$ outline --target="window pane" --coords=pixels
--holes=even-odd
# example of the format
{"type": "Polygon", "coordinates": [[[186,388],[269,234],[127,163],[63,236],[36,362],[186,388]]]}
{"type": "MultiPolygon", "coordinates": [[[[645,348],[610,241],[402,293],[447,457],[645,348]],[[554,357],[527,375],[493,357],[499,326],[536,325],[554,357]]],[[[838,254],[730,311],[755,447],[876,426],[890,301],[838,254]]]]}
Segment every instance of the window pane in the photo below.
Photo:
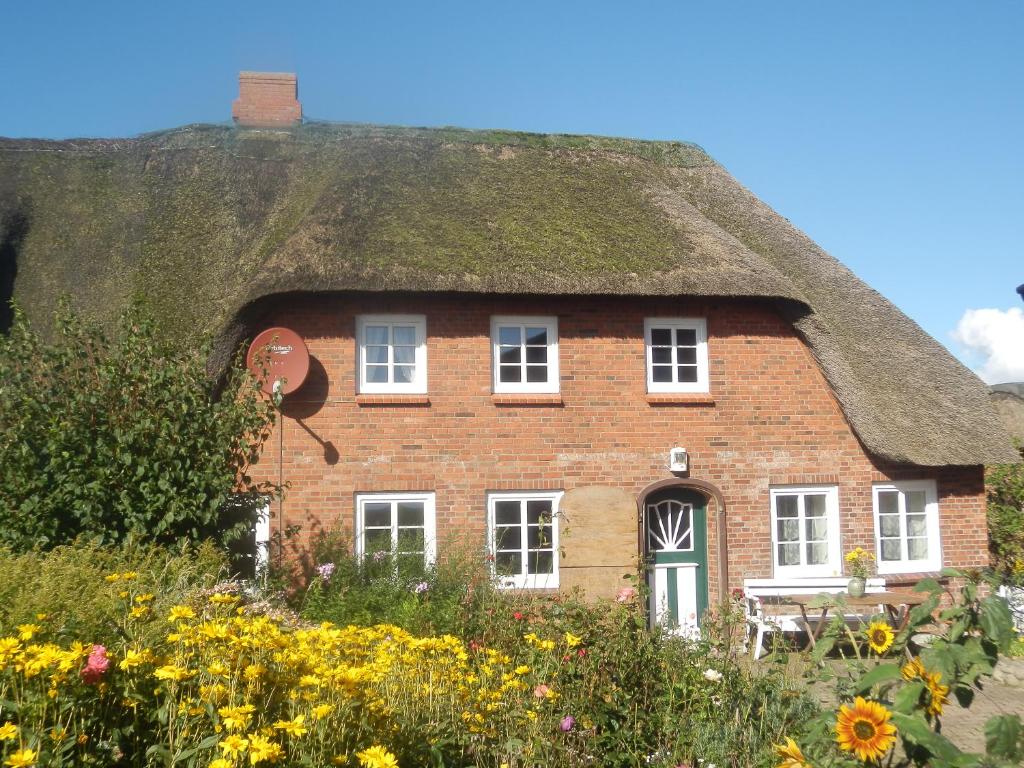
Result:
{"type": "Polygon", "coordinates": [[[671,348],[665,347],[655,347],[651,349],[652,363],[672,364],[672,352],[671,348]]]}
{"type": "Polygon", "coordinates": [[[794,541],[799,541],[799,521],[794,519],[780,519],[777,521],[778,533],[778,540],[783,542],[794,541]]]}
{"type": "Polygon", "coordinates": [[[395,326],[393,329],[393,343],[396,345],[408,345],[415,346],[417,342],[415,328],[410,326],[395,326]]]}
{"type": "Polygon", "coordinates": [[[896,491],[880,491],[878,494],[878,510],[880,514],[894,513],[898,513],[898,499],[899,493],[896,491]]]}
{"type": "Polygon", "coordinates": [[[513,326],[505,326],[499,327],[498,336],[499,344],[506,345],[519,346],[522,342],[521,328],[513,326]]]}
{"type": "Polygon", "coordinates": [[[922,514],[917,514],[911,515],[907,514],[907,536],[927,536],[927,530],[926,515],[922,514]]]}
{"type": "Polygon", "coordinates": [[[552,502],[547,499],[532,499],[527,501],[527,523],[536,524],[542,521],[549,522],[552,517],[552,502]]]}
{"type": "Polygon", "coordinates": [[[394,363],[411,364],[415,363],[415,354],[416,348],[413,346],[396,346],[394,349],[394,363]]]}
{"type": "Polygon", "coordinates": [[[547,332],[546,328],[526,328],[526,344],[531,345],[547,345],[547,332]]]}
{"type": "Polygon", "coordinates": [[[529,363],[547,363],[547,347],[526,347],[526,361],[529,363]]]}
{"type": "Polygon", "coordinates": [[[366,363],[388,363],[388,348],[385,346],[367,346],[365,350],[366,363]]]}
{"type": "Polygon", "coordinates": [[[899,519],[898,515],[880,515],[879,522],[880,533],[882,537],[897,537],[900,535],[899,530],[899,519]]]}
{"type": "Polygon", "coordinates": [[[414,366],[395,366],[394,371],[394,383],[412,383],[414,380],[414,366]]]}
{"type": "Polygon", "coordinates": [[[928,542],[926,538],[912,538],[908,540],[908,557],[912,560],[923,560],[928,558],[928,542]]]}
{"type": "Polygon", "coordinates": [[[518,575],[522,573],[522,555],[518,552],[497,552],[495,558],[495,570],[498,576],[505,576],[518,575]]]}
{"type": "Polygon", "coordinates": [[[899,539],[883,539],[881,542],[881,559],[884,561],[897,561],[901,560],[900,543],[899,539]]]}
{"type": "Polygon", "coordinates": [[[386,552],[391,550],[391,533],[389,529],[368,529],[364,531],[365,551],[370,554],[383,551],[386,552]]]}
{"type": "Polygon", "coordinates": [[[811,541],[822,542],[827,540],[827,520],[823,517],[819,518],[808,518],[805,520],[806,540],[811,541]]]}
{"type": "Polygon", "coordinates": [[[365,343],[368,345],[386,345],[389,343],[388,332],[388,327],[384,326],[366,326],[364,329],[365,343]]]}
{"type": "Polygon", "coordinates": [[[399,554],[396,558],[399,579],[410,579],[424,574],[425,570],[424,558],[422,554],[399,554]]]}
{"type": "Polygon", "coordinates": [[[522,529],[518,526],[502,527],[500,526],[495,528],[495,550],[519,550],[522,546],[522,529]]]}
{"type": "Polygon", "coordinates": [[[826,503],[827,497],[823,494],[807,494],[804,498],[806,516],[811,517],[824,517],[826,513],[826,503]]]}
{"type": "Polygon", "coordinates": [[[692,329],[676,329],[676,343],[680,346],[695,346],[697,342],[696,337],[696,330],[692,329]]]}
{"type": "Polygon", "coordinates": [[[546,365],[531,365],[527,367],[527,382],[536,383],[548,382],[548,370],[546,365]]]}
{"type": "Polygon", "coordinates": [[[511,524],[518,524],[521,522],[520,513],[520,502],[516,501],[497,501],[495,504],[495,521],[496,525],[511,524]]]}
{"type": "Polygon", "coordinates": [[[553,547],[552,532],[550,525],[543,526],[528,526],[527,531],[527,549],[538,549],[549,548],[553,547]]]}
{"type": "Polygon", "coordinates": [[[500,362],[504,364],[517,364],[521,362],[521,349],[518,347],[501,347],[499,355],[500,362]]]}
{"type": "Polygon", "coordinates": [[[423,530],[418,528],[399,528],[398,535],[397,549],[401,552],[417,552],[421,553],[425,550],[424,539],[425,539],[423,530]]]}
{"type": "Polygon", "coordinates": [[[423,502],[415,501],[403,501],[397,503],[398,526],[423,526],[424,522],[424,506],[423,502]]]}
{"type": "Polygon", "coordinates": [[[778,544],[778,562],[780,566],[795,565],[800,565],[800,544],[792,543],[794,544],[778,544]]]}
{"type": "Polygon", "coordinates": [[[516,383],[521,382],[522,376],[521,368],[517,365],[511,366],[503,365],[499,367],[499,380],[504,383],[516,383]]]}
{"type": "Polygon", "coordinates": [[[781,495],[776,497],[776,513],[778,518],[792,517],[796,517],[798,513],[798,497],[790,495],[785,496],[781,495]]]}
{"type": "Polygon", "coordinates": [[[665,382],[669,383],[672,382],[672,370],[671,366],[663,366],[657,365],[652,367],[652,380],[655,382],[665,382]]]}
{"type": "Polygon", "coordinates": [[[806,545],[807,559],[807,565],[814,565],[825,564],[828,560],[828,547],[827,543],[822,542],[820,543],[810,543],[806,545]]]}
{"type": "Polygon", "coordinates": [[[909,514],[922,514],[925,512],[926,500],[926,495],[925,491],[910,491],[906,493],[906,512],[909,514]]]}
{"type": "Polygon", "coordinates": [[[692,364],[696,364],[697,360],[697,355],[696,348],[684,348],[686,347],[677,349],[678,361],[679,363],[692,364]]]}
{"type": "Polygon", "coordinates": [[[670,329],[664,328],[655,328],[651,330],[651,341],[652,345],[668,346],[672,346],[672,334],[670,329]]]}
{"type": "Polygon", "coordinates": [[[678,366],[678,382],[696,382],[698,378],[697,373],[697,366],[678,366]]]}
{"type": "Polygon", "coordinates": [[[374,365],[368,365],[366,368],[366,379],[368,383],[388,383],[388,369],[386,366],[374,365]]]}
{"type": "Polygon", "coordinates": [[[529,552],[529,574],[551,574],[553,571],[553,553],[549,551],[545,552],[529,552]]]}
{"type": "Polygon", "coordinates": [[[369,527],[378,526],[385,526],[389,527],[391,524],[391,504],[388,502],[368,502],[363,505],[364,515],[364,525],[369,527]]]}

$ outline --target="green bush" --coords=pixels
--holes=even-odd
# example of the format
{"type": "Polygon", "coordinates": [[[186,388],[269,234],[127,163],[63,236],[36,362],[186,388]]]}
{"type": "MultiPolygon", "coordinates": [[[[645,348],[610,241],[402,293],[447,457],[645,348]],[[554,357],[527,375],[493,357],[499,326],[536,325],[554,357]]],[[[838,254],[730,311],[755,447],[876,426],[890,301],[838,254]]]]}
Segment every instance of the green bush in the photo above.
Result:
{"type": "Polygon", "coordinates": [[[162,338],[140,304],[123,314],[115,339],[77,318],[63,301],[55,314],[53,342],[43,340],[17,308],[10,334],[0,337],[0,523],[0,543],[19,551],[68,543],[83,534],[117,542],[134,532],[157,542],[172,543],[179,539],[232,541],[254,525],[255,511],[275,489],[252,482],[248,475],[273,422],[274,407],[259,394],[247,372],[234,365],[219,392],[205,371],[208,343],[162,338]]]}
{"type": "MultiPolygon", "coordinates": [[[[1005,583],[1024,586],[1024,463],[993,466],[987,471],[988,500],[988,527],[992,565],[1005,583]]],[[[1018,445],[1023,461],[1024,457],[1024,445],[1018,445]]]]}

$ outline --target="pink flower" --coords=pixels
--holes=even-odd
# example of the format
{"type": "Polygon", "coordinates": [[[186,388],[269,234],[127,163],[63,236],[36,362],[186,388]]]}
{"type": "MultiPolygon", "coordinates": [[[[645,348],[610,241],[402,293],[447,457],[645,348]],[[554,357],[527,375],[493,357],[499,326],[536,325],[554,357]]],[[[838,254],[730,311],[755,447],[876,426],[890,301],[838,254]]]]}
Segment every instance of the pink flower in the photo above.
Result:
{"type": "Polygon", "coordinates": [[[86,664],[80,672],[80,676],[85,683],[91,685],[98,684],[109,668],[111,663],[106,653],[106,648],[101,645],[93,645],[93,649],[87,659],[86,664]]]}
{"type": "Polygon", "coordinates": [[[620,603],[624,603],[633,599],[637,594],[637,590],[632,587],[623,587],[618,592],[615,599],[620,603]]]}
{"type": "Polygon", "coordinates": [[[573,716],[569,715],[560,720],[560,727],[561,731],[566,732],[571,731],[575,725],[576,722],[573,716]]]}
{"type": "Polygon", "coordinates": [[[534,687],[533,693],[534,697],[539,699],[543,699],[548,695],[550,688],[545,684],[540,684],[534,687]]]}

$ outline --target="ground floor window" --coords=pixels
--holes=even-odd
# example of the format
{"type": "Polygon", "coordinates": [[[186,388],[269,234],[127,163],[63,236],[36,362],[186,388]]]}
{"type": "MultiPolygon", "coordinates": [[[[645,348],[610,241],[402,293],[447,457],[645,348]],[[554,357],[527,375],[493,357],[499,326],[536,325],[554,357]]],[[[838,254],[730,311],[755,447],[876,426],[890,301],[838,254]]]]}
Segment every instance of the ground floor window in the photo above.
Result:
{"type": "Polygon", "coordinates": [[[816,487],[783,487],[771,489],[771,507],[774,569],[776,577],[817,577],[842,575],[842,566],[838,514],[838,489],[834,486],[816,487]]]}
{"type": "Polygon", "coordinates": [[[436,557],[435,498],[433,493],[415,493],[385,494],[359,494],[356,498],[356,554],[360,557],[392,557],[400,572],[412,574],[421,573],[425,567],[433,563],[436,557]]]}
{"type": "Polygon", "coordinates": [[[557,588],[559,584],[558,567],[558,506],[562,492],[503,492],[489,494],[488,499],[488,528],[490,548],[494,561],[494,571],[501,586],[525,588],[557,588]]]}
{"type": "Polygon", "coordinates": [[[873,488],[873,493],[878,572],[883,573],[938,571],[942,566],[936,485],[934,479],[876,484],[873,488]]]}

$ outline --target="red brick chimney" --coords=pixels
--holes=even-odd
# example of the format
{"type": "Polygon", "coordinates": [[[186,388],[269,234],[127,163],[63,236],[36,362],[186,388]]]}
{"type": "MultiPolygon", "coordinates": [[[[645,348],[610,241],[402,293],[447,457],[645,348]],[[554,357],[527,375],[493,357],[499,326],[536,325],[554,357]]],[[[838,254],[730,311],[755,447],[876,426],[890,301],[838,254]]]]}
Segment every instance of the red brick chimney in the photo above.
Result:
{"type": "Polygon", "coordinates": [[[293,73],[276,73],[244,71],[239,73],[239,98],[232,103],[232,116],[235,122],[243,126],[254,126],[273,127],[298,125],[302,118],[301,106],[297,98],[297,76],[293,73]]]}

